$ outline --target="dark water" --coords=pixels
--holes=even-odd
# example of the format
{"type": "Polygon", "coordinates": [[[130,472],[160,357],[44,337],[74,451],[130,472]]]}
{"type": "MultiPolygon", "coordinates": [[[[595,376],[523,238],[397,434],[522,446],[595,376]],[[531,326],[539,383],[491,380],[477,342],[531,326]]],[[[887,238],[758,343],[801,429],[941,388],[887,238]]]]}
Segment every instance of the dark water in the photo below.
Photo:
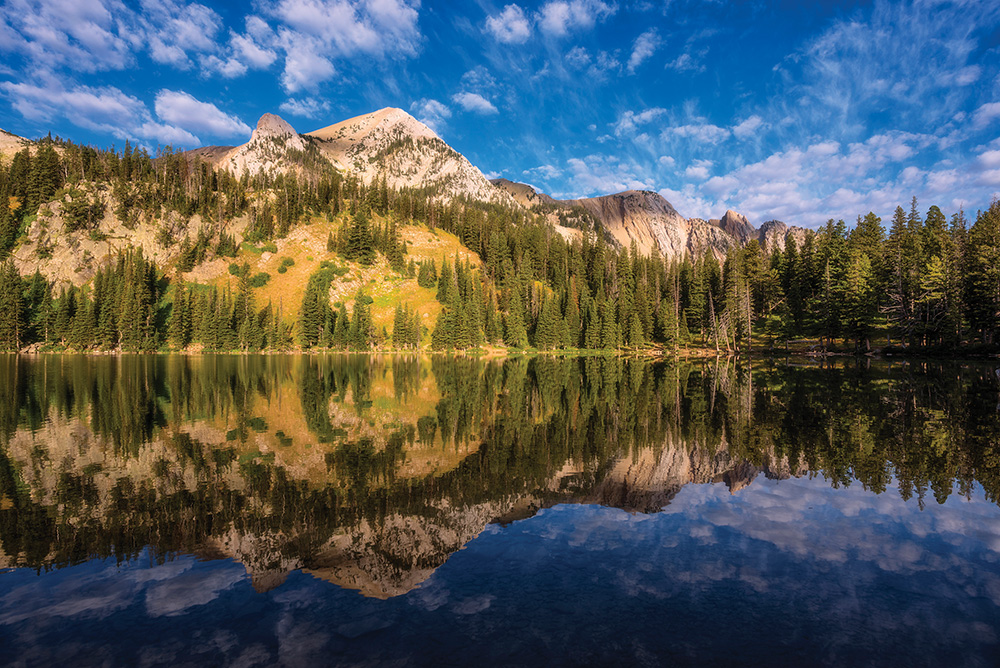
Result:
{"type": "Polygon", "coordinates": [[[0,363],[0,666],[516,665],[1000,666],[1000,389],[992,365],[848,362],[823,368],[775,364],[671,364],[598,358],[485,361],[397,357],[2,357],[0,363]]]}

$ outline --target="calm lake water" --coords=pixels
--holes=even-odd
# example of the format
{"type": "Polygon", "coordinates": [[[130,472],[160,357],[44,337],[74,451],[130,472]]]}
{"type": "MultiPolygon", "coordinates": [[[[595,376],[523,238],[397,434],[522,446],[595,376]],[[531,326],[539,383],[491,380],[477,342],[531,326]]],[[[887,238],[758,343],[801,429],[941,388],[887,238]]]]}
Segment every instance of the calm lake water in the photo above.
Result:
{"type": "Polygon", "coordinates": [[[1000,388],[992,364],[845,361],[823,367],[781,362],[674,364],[604,358],[481,360],[366,356],[156,357],[2,356],[0,395],[0,666],[503,665],[1000,666],[1000,388]]]}

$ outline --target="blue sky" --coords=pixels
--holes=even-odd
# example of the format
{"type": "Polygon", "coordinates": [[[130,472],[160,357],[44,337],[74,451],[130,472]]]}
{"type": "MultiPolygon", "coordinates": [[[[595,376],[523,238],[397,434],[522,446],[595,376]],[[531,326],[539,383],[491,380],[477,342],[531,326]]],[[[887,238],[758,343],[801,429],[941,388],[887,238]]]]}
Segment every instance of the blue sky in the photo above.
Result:
{"type": "Polygon", "coordinates": [[[935,203],[949,214],[963,206],[972,215],[1000,192],[1000,4],[994,1],[848,3],[565,0],[449,3],[414,0],[260,0],[250,3],[202,3],[179,0],[4,0],[0,10],[0,128],[31,138],[51,132],[95,145],[123,145],[126,138],[148,147],[243,143],[261,113],[278,112],[302,133],[389,105],[407,109],[488,174],[524,181],[559,197],[599,195],[636,187],[659,191],[685,216],[718,217],[729,207],[746,213],[755,225],[772,218],[813,228],[830,217],[849,220],[872,209],[884,217],[916,195],[922,212],[935,203]]]}

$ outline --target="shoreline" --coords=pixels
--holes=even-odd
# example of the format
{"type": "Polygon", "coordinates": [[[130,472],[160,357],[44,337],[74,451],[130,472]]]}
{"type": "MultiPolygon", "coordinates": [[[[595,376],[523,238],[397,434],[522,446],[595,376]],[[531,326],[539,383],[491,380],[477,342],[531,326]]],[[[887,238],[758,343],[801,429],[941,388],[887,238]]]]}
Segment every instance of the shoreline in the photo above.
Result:
{"type": "Polygon", "coordinates": [[[672,359],[690,360],[726,358],[760,359],[803,358],[818,360],[829,358],[905,359],[978,360],[1000,359],[1000,352],[957,349],[946,352],[924,349],[880,351],[876,350],[865,353],[855,353],[835,350],[825,351],[766,349],[762,350],[734,351],[694,348],[672,351],[655,348],[631,350],[576,349],[542,350],[528,349],[490,348],[446,350],[416,349],[407,350],[395,349],[345,350],[332,349],[239,351],[235,350],[206,351],[202,350],[165,350],[143,351],[101,350],[78,351],[74,350],[39,350],[1,351],[1,355],[32,356],[57,355],[99,357],[154,356],[178,355],[191,357],[206,356],[353,355],[390,356],[420,355],[490,359],[545,356],[556,357],[606,357],[672,359]]]}

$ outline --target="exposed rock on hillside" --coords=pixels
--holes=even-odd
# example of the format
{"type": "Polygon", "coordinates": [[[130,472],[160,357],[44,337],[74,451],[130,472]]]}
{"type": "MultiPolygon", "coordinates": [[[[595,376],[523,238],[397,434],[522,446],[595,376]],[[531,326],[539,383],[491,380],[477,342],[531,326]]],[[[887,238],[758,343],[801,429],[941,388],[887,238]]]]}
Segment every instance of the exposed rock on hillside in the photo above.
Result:
{"type": "Polygon", "coordinates": [[[557,205],[559,202],[547,194],[541,193],[535,190],[532,186],[522,183],[514,182],[504,178],[490,180],[494,186],[508,193],[517,203],[526,208],[530,208],[534,206],[542,204],[557,205]]]}
{"type": "Polygon", "coordinates": [[[723,255],[737,243],[735,239],[720,228],[699,219],[686,219],[678,213],[670,203],[656,192],[631,190],[618,194],[578,200],[567,200],[565,204],[582,206],[601,222],[605,230],[626,248],[634,241],[641,252],[648,254],[655,249],[667,257],[679,257],[687,253],[699,253],[710,249],[718,255],[723,255]]]}
{"type": "Polygon", "coordinates": [[[784,251],[787,240],[790,236],[795,239],[797,247],[801,248],[802,245],[808,232],[806,229],[796,226],[789,226],[782,222],[774,220],[764,222],[757,232],[757,238],[762,248],[772,249],[776,247],[780,250],[784,251]]]}
{"type": "Polygon", "coordinates": [[[709,221],[716,224],[721,229],[737,239],[741,244],[745,244],[752,238],[756,237],[756,230],[749,222],[745,216],[732,210],[727,210],[721,219],[717,221],[709,221]]]}
{"type": "Polygon", "coordinates": [[[31,146],[33,142],[8,132],[4,130],[0,129],[0,157],[7,160],[11,159],[13,155],[27,147],[31,146]]]}
{"type": "MultiPolygon", "coordinates": [[[[732,248],[743,246],[752,239],[758,239],[761,244],[784,249],[786,236],[793,235],[800,246],[807,232],[804,228],[790,227],[778,221],[770,221],[757,230],[743,214],[729,210],[719,219],[684,218],[670,203],[657,193],[649,191],[628,191],[612,195],[572,200],[558,200],[537,191],[529,185],[496,178],[490,183],[511,195],[521,205],[537,213],[545,215],[557,226],[576,209],[584,211],[601,224],[606,233],[620,245],[628,248],[633,241],[642,252],[647,253],[657,250],[666,257],[677,258],[685,254],[698,255],[710,250],[720,259],[732,248]]],[[[585,229],[593,225],[582,224],[585,229]]]]}
{"type": "Polygon", "coordinates": [[[509,194],[492,186],[485,176],[464,157],[445,143],[428,127],[401,109],[388,108],[360,116],[308,133],[314,139],[323,155],[339,168],[359,176],[365,183],[384,176],[389,186],[395,188],[425,188],[449,198],[459,197],[511,206],[517,205],[509,194]]]}
{"type": "Polygon", "coordinates": [[[309,147],[306,141],[285,121],[276,115],[267,113],[261,117],[248,143],[233,149],[223,156],[218,164],[228,169],[238,176],[247,173],[251,175],[262,172],[275,172],[287,170],[294,161],[295,153],[304,154],[309,147]]]}

